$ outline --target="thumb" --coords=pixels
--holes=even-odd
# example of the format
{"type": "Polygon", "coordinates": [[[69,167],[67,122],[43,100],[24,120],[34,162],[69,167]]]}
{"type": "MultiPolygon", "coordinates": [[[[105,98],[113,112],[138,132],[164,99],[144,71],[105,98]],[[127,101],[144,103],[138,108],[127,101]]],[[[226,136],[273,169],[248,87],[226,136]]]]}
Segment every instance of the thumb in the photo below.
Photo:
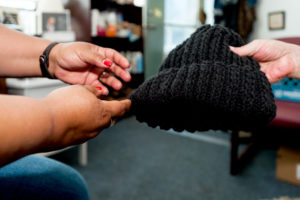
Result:
{"type": "Polygon", "coordinates": [[[240,56],[254,56],[255,54],[259,49],[259,43],[256,42],[256,41],[252,41],[254,42],[251,42],[243,46],[239,47],[237,47],[229,46],[230,50],[235,53],[239,55],[240,56]]]}
{"type": "Polygon", "coordinates": [[[124,115],[125,113],[129,111],[131,105],[131,101],[127,99],[125,100],[119,101],[113,100],[115,101],[103,101],[104,105],[111,114],[111,117],[120,117],[124,115]]]}

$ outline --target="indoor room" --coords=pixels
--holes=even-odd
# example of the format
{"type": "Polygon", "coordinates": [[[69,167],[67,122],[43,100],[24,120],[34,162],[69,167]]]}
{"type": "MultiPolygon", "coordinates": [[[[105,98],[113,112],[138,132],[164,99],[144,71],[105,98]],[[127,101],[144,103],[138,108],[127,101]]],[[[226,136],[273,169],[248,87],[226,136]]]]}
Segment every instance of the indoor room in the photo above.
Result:
{"type": "Polygon", "coordinates": [[[294,0],[59,0],[0,0],[0,142],[0,199],[7,200],[13,199],[148,200],[224,200],[300,200],[300,26],[298,26],[300,1],[294,0]]]}

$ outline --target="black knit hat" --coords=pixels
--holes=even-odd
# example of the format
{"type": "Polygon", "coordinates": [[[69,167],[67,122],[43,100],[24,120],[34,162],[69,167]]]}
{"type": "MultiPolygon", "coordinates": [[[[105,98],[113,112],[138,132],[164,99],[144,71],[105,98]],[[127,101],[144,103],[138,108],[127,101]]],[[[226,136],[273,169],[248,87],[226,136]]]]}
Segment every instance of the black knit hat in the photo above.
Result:
{"type": "Polygon", "coordinates": [[[228,29],[218,25],[214,26],[207,25],[200,28],[188,39],[171,51],[159,70],[158,74],[146,81],[131,95],[132,105],[132,111],[136,116],[137,120],[145,122],[152,127],[160,126],[163,130],[172,128],[177,131],[187,130],[192,132],[211,129],[252,130],[258,127],[265,125],[275,117],[276,109],[274,98],[270,85],[264,73],[259,70],[260,66],[253,58],[247,57],[241,57],[230,51],[229,46],[241,46],[243,43],[239,35],[228,29]]]}

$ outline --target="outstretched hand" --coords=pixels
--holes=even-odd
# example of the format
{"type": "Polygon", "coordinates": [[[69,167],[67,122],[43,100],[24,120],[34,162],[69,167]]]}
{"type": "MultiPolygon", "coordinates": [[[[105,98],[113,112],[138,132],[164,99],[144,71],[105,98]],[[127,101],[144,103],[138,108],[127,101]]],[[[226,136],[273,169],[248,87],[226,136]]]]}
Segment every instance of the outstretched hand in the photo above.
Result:
{"type": "Polygon", "coordinates": [[[286,77],[293,78],[300,78],[300,48],[299,46],[275,40],[267,40],[261,39],[259,40],[255,40],[246,45],[239,47],[229,47],[232,51],[240,56],[250,56],[257,60],[261,66],[261,70],[265,73],[268,79],[272,83],[277,82],[286,77]]]}
{"type": "Polygon", "coordinates": [[[127,112],[129,111],[131,104],[131,100],[113,101],[105,101],[98,98],[102,92],[91,86],[71,85],[73,86],[64,87],[53,91],[45,98],[41,101],[45,102],[50,111],[52,118],[52,134],[48,136],[43,150],[51,150],[85,142],[87,140],[96,136],[104,129],[110,126],[113,119],[123,116],[127,112]]]}
{"type": "Polygon", "coordinates": [[[126,82],[130,81],[131,79],[130,73],[125,70],[130,67],[130,65],[127,59],[115,50],[109,48],[105,48],[84,42],[75,42],[73,43],[61,43],[55,46],[50,53],[49,70],[55,76],[59,79],[67,83],[72,84],[89,85],[102,88],[102,95],[108,95],[108,90],[104,84],[105,84],[117,90],[121,89],[122,85],[121,81],[116,78],[115,75],[126,82]]]}

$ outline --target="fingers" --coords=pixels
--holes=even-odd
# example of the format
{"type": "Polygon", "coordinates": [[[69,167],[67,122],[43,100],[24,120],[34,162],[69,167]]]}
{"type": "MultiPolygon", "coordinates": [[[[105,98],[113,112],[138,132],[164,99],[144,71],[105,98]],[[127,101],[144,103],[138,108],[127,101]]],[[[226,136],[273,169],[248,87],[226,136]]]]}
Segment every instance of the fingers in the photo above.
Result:
{"type": "Polygon", "coordinates": [[[105,57],[109,59],[122,68],[125,69],[130,67],[130,63],[129,62],[123,55],[116,51],[112,49],[108,48],[102,48],[102,49],[104,52],[105,57]]]}
{"type": "Polygon", "coordinates": [[[110,86],[114,89],[116,90],[120,90],[122,88],[122,84],[121,81],[118,80],[118,79],[111,75],[109,75],[109,76],[101,78],[100,77],[101,82],[102,82],[110,86]]]}
{"type": "Polygon", "coordinates": [[[105,58],[103,54],[99,53],[99,52],[92,49],[89,51],[82,51],[80,56],[83,61],[90,64],[91,65],[99,67],[104,69],[108,68],[112,65],[112,61],[109,60],[105,58]]]}
{"type": "Polygon", "coordinates": [[[108,48],[99,48],[103,51],[106,58],[113,61],[109,68],[106,70],[113,73],[117,76],[119,77],[126,82],[129,82],[131,79],[130,73],[129,72],[124,69],[126,69],[130,67],[130,65],[127,59],[122,55],[116,51],[112,49],[108,48]]]}
{"type": "Polygon", "coordinates": [[[257,40],[255,40],[241,47],[235,47],[229,46],[230,50],[239,55],[240,56],[254,56],[257,51],[259,50],[260,46],[261,43],[257,40]]]}
{"type": "Polygon", "coordinates": [[[113,64],[108,70],[109,71],[113,73],[117,76],[119,77],[126,82],[129,82],[131,80],[131,76],[129,72],[123,69],[118,66],[113,64]]]}
{"type": "Polygon", "coordinates": [[[91,85],[97,88],[97,89],[102,91],[101,95],[107,95],[109,92],[107,88],[107,87],[104,86],[99,80],[99,74],[102,74],[103,73],[103,69],[102,69],[95,67],[90,70],[91,73],[86,77],[85,84],[91,85]]]}
{"type": "Polygon", "coordinates": [[[129,111],[131,105],[131,101],[127,99],[126,100],[118,101],[103,101],[103,103],[107,110],[111,113],[111,117],[120,117],[124,115],[125,113],[129,111]]]}
{"type": "MultiPolygon", "coordinates": [[[[108,71],[113,73],[117,76],[119,77],[126,82],[129,82],[131,79],[130,73],[125,70],[126,69],[130,67],[129,61],[122,55],[118,52],[112,49],[108,48],[104,48],[97,46],[93,46],[97,48],[95,48],[95,52],[88,56],[88,59],[92,62],[88,62],[91,64],[98,67],[103,69],[104,68],[108,71]]],[[[103,72],[101,72],[97,74],[99,75],[103,72]]]]}
{"type": "Polygon", "coordinates": [[[108,68],[114,64],[124,69],[131,67],[129,62],[125,57],[115,50],[109,48],[105,48],[92,44],[88,43],[84,43],[83,42],[84,46],[81,46],[81,51],[79,51],[79,57],[85,62],[98,67],[103,68],[108,68]]]}
{"type": "Polygon", "coordinates": [[[285,61],[283,60],[279,61],[275,61],[261,64],[261,71],[264,72],[270,83],[275,83],[286,77],[288,77],[292,70],[292,65],[290,64],[284,64],[285,61]]]}
{"type": "Polygon", "coordinates": [[[101,90],[101,95],[108,95],[109,93],[109,92],[108,88],[103,85],[99,80],[95,80],[93,84],[92,83],[93,87],[94,87],[98,90],[101,90]]]}
{"type": "Polygon", "coordinates": [[[109,86],[116,90],[120,90],[122,88],[122,84],[120,80],[114,76],[115,75],[120,78],[124,81],[127,82],[128,82],[131,80],[131,76],[130,73],[125,70],[113,65],[112,67],[106,70],[107,72],[103,71],[99,78],[102,83],[104,83],[109,86]],[[111,73],[115,74],[113,75],[111,73]]]}
{"type": "Polygon", "coordinates": [[[84,87],[89,91],[94,94],[96,95],[94,96],[100,97],[98,96],[103,95],[102,92],[102,87],[101,89],[99,88],[94,87],[89,85],[85,85],[82,87],[84,87]]]}
{"type": "Polygon", "coordinates": [[[93,55],[91,55],[88,57],[90,61],[93,61],[90,64],[96,65],[95,66],[108,68],[112,66],[113,64],[117,66],[123,68],[121,69],[126,69],[130,67],[130,64],[128,60],[121,54],[115,50],[108,48],[104,48],[99,46],[93,45],[92,46],[91,50],[92,48],[93,55]]]}

